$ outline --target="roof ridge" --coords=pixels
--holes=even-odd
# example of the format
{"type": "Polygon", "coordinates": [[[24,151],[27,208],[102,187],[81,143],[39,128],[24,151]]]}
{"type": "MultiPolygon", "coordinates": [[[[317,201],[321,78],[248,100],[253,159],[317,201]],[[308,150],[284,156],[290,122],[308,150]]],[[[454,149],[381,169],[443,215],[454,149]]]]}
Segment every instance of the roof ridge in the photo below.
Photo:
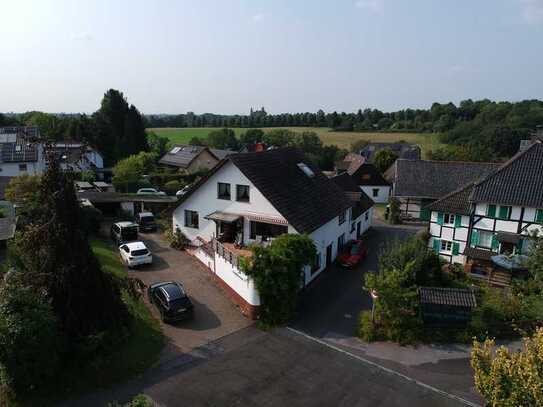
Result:
{"type": "Polygon", "coordinates": [[[418,162],[439,163],[448,164],[452,163],[465,164],[472,164],[477,165],[482,164],[499,165],[502,164],[498,162],[482,161],[481,162],[475,161],[466,161],[444,160],[435,160],[417,159],[413,159],[399,158],[395,161],[403,161],[418,162]]]}

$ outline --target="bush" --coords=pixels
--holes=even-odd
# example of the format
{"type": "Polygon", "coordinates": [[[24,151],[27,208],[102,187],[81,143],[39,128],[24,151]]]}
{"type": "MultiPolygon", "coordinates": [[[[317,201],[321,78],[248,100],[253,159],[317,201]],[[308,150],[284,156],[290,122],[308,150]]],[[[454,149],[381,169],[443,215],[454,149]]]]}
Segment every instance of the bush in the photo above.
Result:
{"type": "Polygon", "coordinates": [[[378,333],[378,329],[372,320],[372,311],[362,311],[359,317],[359,321],[358,336],[363,340],[367,342],[372,342],[381,339],[378,333]]]}
{"type": "Polygon", "coordinates": [[[81,211],[82,213],[82,229],[88,234],[97,234],[100,228],[100,223],[102,222],[103,218],[102,212],[96,208],[92,206],[84,206],[81,211]]]}
{"type": "Polygon", "coordinates": [[[189,240],[177,227],[174,232],[171,227],[165,230],[165,237],[170,246],[171,247],[178,250],[182,250],[186,248],[189,244],[189,240]]]}
{"type": "Polygon", "coordinates": [[[147,396],[143,394],[140,394],[136,396],[131,401],[125,404],[121,404],[117,402],[110,403],[109,402],[108,407],[153,407],[156,405],[155,404],[152,399],[151,399],[147,396]]]}
{"type": "Polygon", "coordinates": [[[2,367],[2,387],[12,387],[18,394],[26,394],[48,383],[57,375],[59,368],[59,349],[58,322],[51,306],[42,295],[27,287],[23,287],[16,282],[5,284],[0,291],[0,363],[2,367]]]}
{"type": "Polygon", "coordinates": [[[165,191],[166,192],[171,195],[173,195],[182,188],[182,183],[176,180],[172,180],[167,182],[166,182],[163,187],[165,191]]]}

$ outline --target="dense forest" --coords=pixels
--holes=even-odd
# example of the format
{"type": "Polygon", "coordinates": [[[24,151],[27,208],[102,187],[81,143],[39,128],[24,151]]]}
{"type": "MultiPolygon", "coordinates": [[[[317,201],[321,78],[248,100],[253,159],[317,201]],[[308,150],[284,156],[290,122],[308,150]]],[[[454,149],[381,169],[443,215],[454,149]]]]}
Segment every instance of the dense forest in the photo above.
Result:
{"type": "Polygon", "coordinates": [[[543,101],[529,100],[518,102],[496,102],[486,99],[478,101],[466,100],[457,105],[451,103],[443,104],[435,103],[428,109],[407,109],[394,112],[385,112],[375,109],[359,110],[355,113],[336,112],[326,113],[321,110],[317,112],[269,114],[262,108],[258,110],[251,109],[249,115],[222,115],[207,113],[201,114],[189,113],[176,115],[152,115],[142,116],[134,105],[129,105],[121,92],[110,89],[104,96],[100,108],[90,116],[78,114],[49,114],[38,112],[10,115],[0,115],[0,126],[21,124],[39,126],[44,136],[57,140],[64,139],[85,140],[103,152],[109,164],[136,152],[148,149],[145,128],[173,127],[239,127],[246,128],[271,127],[325,127],[336,131],[437,133],[444,146],[432,152],[431,158],[439,160],[456,160],[497,161],[509,157],[517,151],[520,140],[526,138],[539,126],[543,125],[543,101]]]}

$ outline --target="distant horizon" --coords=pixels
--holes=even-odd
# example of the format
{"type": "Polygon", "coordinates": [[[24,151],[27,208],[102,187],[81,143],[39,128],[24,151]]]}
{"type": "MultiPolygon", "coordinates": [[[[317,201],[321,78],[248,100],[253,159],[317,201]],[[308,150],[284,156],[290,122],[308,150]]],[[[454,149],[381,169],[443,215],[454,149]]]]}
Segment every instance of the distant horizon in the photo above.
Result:
{"type": "Polygon", "coordinates": [[[270,113],[332,111],[351,112],[368,107],[388,112],[406,109],[427,109],[433,102],[458,104],[462,100],[529,100],[543,97],[543,79],[539,70],[543,63],[543,0],[491,0],[447,2],[428,0],[332,0],[299,1],[203,0],[198,2],[157,0],[151,3],[141,0],[111,2],[107,0],[44,0],[36,1],[4,2],[2,9],[4,18],[0,28],[2,44],[0,86],[0,111],[11,112],[43,111],[92,113],[98,109],[103,93],[110,87],[121,91],[144,114],[179,114],[183,112],[220,112],[225,115],[245,114],[251,106],[264,106],[270,113]]]}

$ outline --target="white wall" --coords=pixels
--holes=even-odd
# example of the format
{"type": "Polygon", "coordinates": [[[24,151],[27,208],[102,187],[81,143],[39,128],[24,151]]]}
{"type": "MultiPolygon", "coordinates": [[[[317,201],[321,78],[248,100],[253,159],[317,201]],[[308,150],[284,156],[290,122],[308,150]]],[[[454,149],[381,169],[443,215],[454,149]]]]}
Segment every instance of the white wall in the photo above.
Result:
{"type": "Polygon", "coordinates": [[[449,224],[440,225],[437,223],[438,219],[438,212],[432,211],[431,216],[429,230],[431,237],[428,243],[429,248],[433,249],[433,243],[435,239],[455,242],[459,244],[459,255],[452,255],[452,246],[450,251],[445,251],[440,249],[439,255],[448,262],[464,264],[466,256],[462,255],[467,244],[467,239],[469,228],[469,216],[463,215],[455,215],[457,216],[461,216],[461,224],[459,227],[449,224]]]}
{"type": "Polygon", "coordinates": [[[420,212],[422,207],[420,199],[410,198],[399,198],[400,206],[400,211],[402,216],[410,216],[416,219],[420,218],[420,212]]]}
{"type": "MultiPolygon", "coordinates": [[[[242,214],[248,212],[256,214],[273,216],[279,218],[284,219],[281,215],[241,172],[239,169],[230,162],[228,162],[216,173],[211,176],[208,180],[174,211],[173,216],[173,227],[179,227],[184,234],[191,240],[195,240],[198,235],[208,242],[215,235],[216,226],[214,221],[204,219],[205,216],[217,211],[242,214]],[[199,229],[189,228],[184,226],[184,210],[192,210],[199,213],[199,229]],[[250,201],[249,203],[235,201],[236,193],[236,184],[249,185],[250,189],[250,201]],[[223,200],[217,198],[217,186],[218,182],[230,183],[231,200],[223,200]]],[[[249,236],[249,222],[245,222],[244,227],[244,236],[246,240],[249,236]]]]}
{"type": "Polygon", "coordinates": [[[387,203],[389,198],[390,190],[390,186],[360,186],[361,190],[365,193],[376,203],[387,203]],[[378,190],[378,195],[374,198],[373,192],[374,188],[378,190]]]}

